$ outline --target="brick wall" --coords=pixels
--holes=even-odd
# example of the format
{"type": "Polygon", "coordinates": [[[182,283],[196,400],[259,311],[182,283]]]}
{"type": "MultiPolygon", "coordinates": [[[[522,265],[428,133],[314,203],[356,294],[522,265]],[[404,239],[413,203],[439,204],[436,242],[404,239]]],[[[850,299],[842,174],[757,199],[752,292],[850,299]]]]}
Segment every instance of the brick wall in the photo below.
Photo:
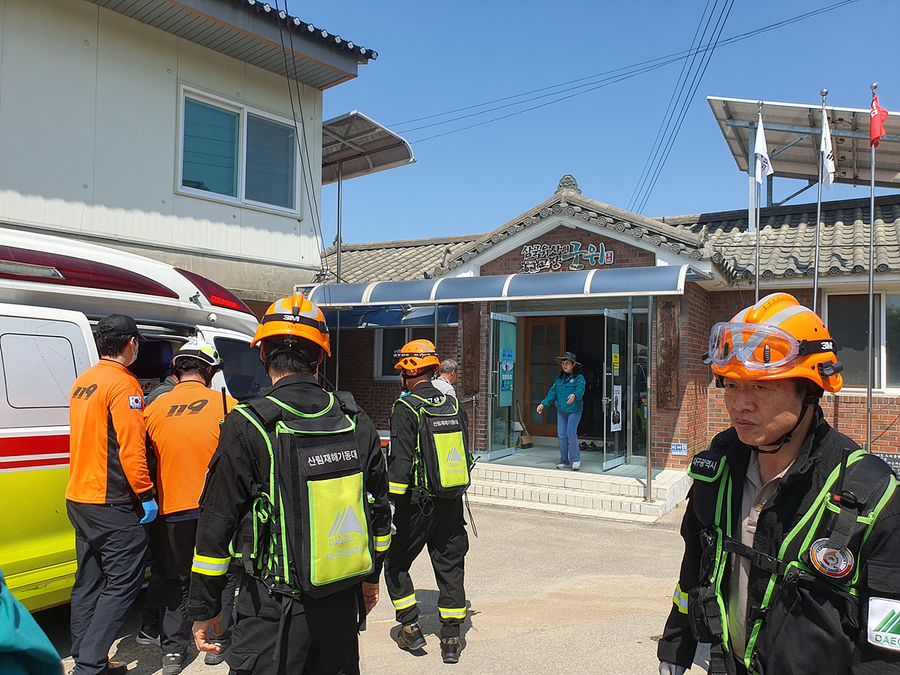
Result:
{"type": "MultiPolygon", "coordinates": [[[[707,417],[708,413],[707,392],[709,384],[709,369],[701,360],[707,346],[710,321],[710,294],[697,284],[687,283],[681,300],[680,343],[678,402],[676,409],[662,409],[657,406],[653,409],[651,459],[653,466],[663,468],[685,468],[694,453],[705,448],[707,443],[707,417]],[[672,457],[671,452],[671,443],[686,443],[688,447],[688,457],[672,457]]],[[[654,316],[654,332],[658,317],[654,316]]],[[[654,349],[654,360],[658,353],[654,349]]]]}
{"type": "MultiPolygon", "coordinates": [[[[604,265],[592,266],[586,263],[584,269],[616,267],[642,267],[655,265],[655,253],[584,230],[560,226],[522,245],[545,244],[549,245],[568,244],[573,241],[579,241],[583,251],[593,244],[599,249],[601,243],[607,252],[612,250],[615,256],[613,265],[604,265]]],[[[520,272],[522,265],[522,246],[502,256],[483,265],[480,269],[481,276],[516,274],[520,272]]],[[[569,267],[565,263],[559,271],[566,271],[569,267]]]]}

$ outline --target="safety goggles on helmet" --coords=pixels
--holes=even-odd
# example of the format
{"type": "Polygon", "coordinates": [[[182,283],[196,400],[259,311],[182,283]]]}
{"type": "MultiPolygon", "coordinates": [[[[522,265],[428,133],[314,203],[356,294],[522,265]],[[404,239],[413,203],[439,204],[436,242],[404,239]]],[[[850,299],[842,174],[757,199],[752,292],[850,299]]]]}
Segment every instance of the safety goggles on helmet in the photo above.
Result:
{"type": "Polygon", "coordinates": [[[756,323],[721,322],[714,325],[710,334],[709,349],[703,360],[722,368],[737,358],[747,369],[759,371],[774,372],[792,367],[799,357],[828,352],[836,352],[837,348],[833,340],[828,339],[815,341],[798,340],[784,330],[776,326],[756,323]]]}

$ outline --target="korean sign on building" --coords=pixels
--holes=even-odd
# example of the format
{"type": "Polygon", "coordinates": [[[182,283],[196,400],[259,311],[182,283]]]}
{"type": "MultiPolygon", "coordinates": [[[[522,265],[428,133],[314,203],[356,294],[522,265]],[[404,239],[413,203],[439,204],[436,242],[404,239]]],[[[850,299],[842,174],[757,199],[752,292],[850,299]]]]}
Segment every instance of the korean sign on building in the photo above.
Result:
{"type": "Polygon", "coordinates": [[[519,273],[537,273],[545,270],[556,271],[563,269],[570,271],[584,270],[587,266],[593,267],[613,264],[615,260],[614,251],[605,249],[605,244],[589,244],[587,248],[582,248],[582,242],[573,241],[566,244],[532,244],[523,246],[521,254],[523,259],[519,273]]]}

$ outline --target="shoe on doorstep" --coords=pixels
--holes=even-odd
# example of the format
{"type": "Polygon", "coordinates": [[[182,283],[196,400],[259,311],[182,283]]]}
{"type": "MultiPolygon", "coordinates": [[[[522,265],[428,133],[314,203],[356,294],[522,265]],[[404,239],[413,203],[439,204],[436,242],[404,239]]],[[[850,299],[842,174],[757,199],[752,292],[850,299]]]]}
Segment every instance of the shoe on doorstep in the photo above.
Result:
{"type": "Polygon", "coordinates": [[[409,651],[415,651],[425,647],[426,641],[417,622],[409,624],[403,624],[397,636],[398,645],[403,649],[409,651]]]}
{"type": "Polygon", "coordinates": [[[178,675],[182,672],[184,661],[184,655],[179,653],[169,653],[164,655],[162,661],[163,665],[162,672],[163,675],[178,675]]]}
{"type": "Polygon", "coordinates": [[[217,665],[222,663],[225,658],[225,653],[229,645],[229,639],[212,639],[211,642],[219,647],[220,651],[217,653],[211,653],[209,652],[205,653],[204,660],[205,665],[217,665]]]}
{"type": "Polygon", "coordinates": [[[570,464],[559,462],[556,466],[557,469],[563,469],[570,468],[570,464]]]}
{"type": "Polygon", "coordinates": [[[142,627],[139,631],[135,639],[136,643],[140,645],[160,647],[160,641],[159,632],[149,628],[142,627]]]}
{"type": "Polygon", "coordinates": [[[449,638],[441,638],[440,642],[442,659],[444,663],[453,664],[458,662],[461,649],[460,637],[451,637],[449,638]]]}
{"type": "Polygon", "coordinates": [[[112,661],[108,661],[106,669],[103,671],[104,675],[126,675],[127,671],[127,664],[123,662],[112,661]]]}
{"type": "Polygon", "coordinates": [[[572,470],[575,471],[579,471],[581,462],[579,460],[578,462],[574,462],[572,465],[572,470]]]}

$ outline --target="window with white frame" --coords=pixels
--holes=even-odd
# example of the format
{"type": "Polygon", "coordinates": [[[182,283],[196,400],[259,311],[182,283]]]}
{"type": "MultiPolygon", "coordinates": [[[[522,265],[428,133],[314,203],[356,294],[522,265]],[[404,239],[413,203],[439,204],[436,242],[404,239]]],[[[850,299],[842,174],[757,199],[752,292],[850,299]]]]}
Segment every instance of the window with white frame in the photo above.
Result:
{"type": "Polygon", "coordinates": [[[380,380],[399,380],[399,373],[394,368],[394,352],[400,349],[409,341],[417,339],[423,339],[434,340],[434,328],[386,328],[376,330],[375,341],[375,349],[374,378],[380,380]]]}
{"type": "Polygon", "coordinates": [[[186,194],[294,213],[299,213],[299,172],[298,129],[290,120],[183,88],[181,150],[179,178],[179,191],[186,194]]]}
{"type": "MultiPolygon", "coordinates": [[[[842,377],[845,387],[867,387],[867,330],[869,318],[869,303],[867,294],[829,295],[827,299],[827,322],[830,334],[838,346],[838,357],[843,365],[842,377]]],[[[878,389],[891,388],[900,388],[900,294],[876,293],[873,298],[874,330],[874,387],[878,389]]]]}

